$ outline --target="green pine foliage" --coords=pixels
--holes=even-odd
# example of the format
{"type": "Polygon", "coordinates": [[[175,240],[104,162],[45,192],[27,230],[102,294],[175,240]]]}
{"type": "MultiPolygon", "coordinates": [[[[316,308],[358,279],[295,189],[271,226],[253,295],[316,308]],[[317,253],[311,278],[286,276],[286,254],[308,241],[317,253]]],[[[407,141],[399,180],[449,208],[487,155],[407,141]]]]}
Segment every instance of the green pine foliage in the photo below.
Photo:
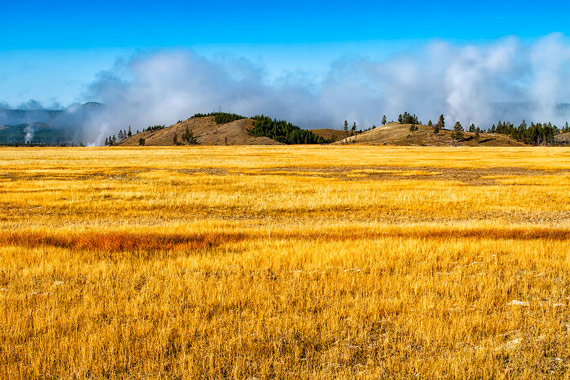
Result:
{"type": "Polygon", "coordinates": [[[518,127],[515,127],[513,123],[506,121],[499,121],[495,127],[494,123],[492,127],[489,131],[491,133],[503,134],[508,135],[515,140],[534,145],[556,145],[554,137],[562,131],[559,128],[551,123],[532,123],[528,126],[524,120],[518,127]]]}
{"type": "Polygon", "coordinates": [[[268,137],[285,144],[319,144],[330,143],[331,141],[315,134],[310,131],[302,129],[297,126],[282,120],[272,119],[269,117],[262,115],[258,115],[251,118],[255,120],[254,127],[250,132],[253,135],[257,137],[268,137]]]}
{"type": "Polygon", "coordinates": [[[193,118],[214,116],[216,124],[224,124],[232,122],[237,120],[244,119],[245,117],[241,115],[230,113],[218,112],[214,112],[212,113],[204,114],[198,113],[191,117],[193,118]]]}
{"type": "Polygon", "coordinates": [[[407,112],[403,112],[405,113],[399,115],[398,120],[399,123],[402,124],[421,124],[421,123],[418,119],[418,118],[415,114],[411,115],[411,114],[407,112]]]}
{"type": "Polygon", "coordinates": [[[188,126],[182,136],[183,140],[187,142],[190,145],[198,145],[198,142],[192,131],[190,131],[188,126]]]}
{"type": "Polygon", "coordinates": [[[160,130],[165,128],[165,125],[153,125],[155,126],[150,126],[143,130],[146,131],[155,131],[160,130]]]}
{"type": "Polygon", "coordinates": [[[454,126],[454,128],[451,134],[451,137],[455,140],[459,140],[459,141],[463,140],[464,136],[463,131],[464,133],[464,130],[460,122],[458,121],[457,121],[454,126]]]}

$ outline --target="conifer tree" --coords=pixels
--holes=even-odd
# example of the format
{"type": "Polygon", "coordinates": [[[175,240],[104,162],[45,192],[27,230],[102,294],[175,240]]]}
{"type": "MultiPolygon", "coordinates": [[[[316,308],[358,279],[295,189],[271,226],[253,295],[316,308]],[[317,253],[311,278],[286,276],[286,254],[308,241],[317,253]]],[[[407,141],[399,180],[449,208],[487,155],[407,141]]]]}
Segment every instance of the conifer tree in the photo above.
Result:
{"type": "Polygon", "coordinates": [[[444,115],[440,115],[437,125],[437,129],[443,129],[445,128],[445,124],[444,115]]]}
{"type": "Polygon", "coordinates": [[[462,140],[463,138],[463,132],[464,130],[460,122],[458,121],[457,121],[454,126],[454,129],[451,135],[451,137],[455,140],[462,140]]]}

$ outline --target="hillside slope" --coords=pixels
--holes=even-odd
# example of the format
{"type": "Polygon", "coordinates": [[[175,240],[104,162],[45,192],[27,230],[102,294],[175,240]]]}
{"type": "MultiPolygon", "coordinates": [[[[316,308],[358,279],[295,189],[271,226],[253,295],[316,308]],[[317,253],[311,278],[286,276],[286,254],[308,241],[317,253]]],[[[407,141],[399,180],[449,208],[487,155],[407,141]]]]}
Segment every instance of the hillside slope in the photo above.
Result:
{"type": "Polygon", "coordinates": [[[339,141],[334,144],[370,144],[374,145],[379,144],[410,146],[450,146],[454,145],[461,146],[523,146],[524,144],[512,139],[508,135],[498,134],[480,133],[479,144],[474,137],[475,133],[464,132],[464,139],[461,141],[454,140],[451,136],[452,131],[448,130],[442,130],[437,134],[434,133],[434,129],[428,126],[422,125],[417,125],[418,130],[414,132],[409,131],[410,124],[389,123],[385,125],[339,141]]]}
{"type": "Polygon", "coordinates": [[[145,131],[135,135],[120,142],[118,145],[129,146],[133,146],[138,145],[141,138],[145,139],[145,146],[169,146],[174,145],[175,134],[179,145],[188,145],[187,141],[182,140],[187,128],[196,139],[198,144],[203,145],[277,145],[281,143],[267,137],[257,137],[253,136],[248,132],[253,126],[254,121],[251,119],[242,119],[223,124],[216,124],[214,116],[206,116],[204,117],[195,117],[185,120],[163,129],[152,131],[145,131]]]}
{"type": "Polygon", "coordinates": [[[570,132],[566,132],[568,133],[562,133],[554,137],[555,141],[562,144],[566,144],[566,145],[570,144],[570,132]]]}
{"type": "Polygon", "coordinates": [[[311,129],[310,131],[318,136],[322,137],[325,139],[333,141],[337,141],[342,139],[345,137],[345,133],[343,130],[331,129],[311,129]]]}

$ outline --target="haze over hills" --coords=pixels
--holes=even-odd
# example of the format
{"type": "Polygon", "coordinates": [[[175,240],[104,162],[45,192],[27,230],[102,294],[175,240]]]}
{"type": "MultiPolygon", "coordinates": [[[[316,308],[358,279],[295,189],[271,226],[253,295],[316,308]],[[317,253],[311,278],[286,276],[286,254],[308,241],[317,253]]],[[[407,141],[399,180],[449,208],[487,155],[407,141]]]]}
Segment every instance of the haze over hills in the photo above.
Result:
{"type": "Polygon", "coordinates": [[[33,144],[42,145],[66,145],[79,144],[86,141],[89,137],[90,131],[85,126],[86,121],[95,116],[104,112],[104,105],[94,102],[90,102],[81,105],[77,104],[61,109],[44,109],[40,108],[18,109],[0,108],[0,144],[7,145],[33,144]]]}
{"type": "MultiPolygon", "coordinates": [[[[332,143],[343,144],[370,144],[436,146],[456,145],[507,146],[522,145],[526,142],[534,145],[541,144],[553,145],[560,144],[569,144],[568,127],[560,129],[544,123],[545,133],[542,126],[536,129],[545,136],[531,136],[520,131],[520,127],[508,123],[500,130],[482,130],[477,140],[473,132],[464,132],[463,139],[452,138],[452,131],[441,128],[439,135],[433,132],[433,128],[416,122],[417,130],[411,132],[409,123],[389,123],[383,126],[362,132],[357,130],[349,132],[337,129],[326,128],[306,130],[285,121],[281,121],[262,116],[247,118],[240,115],[217,112],[208,115],[198,114],[184,121],[180,121],[169,127],[162,126],[147,128],[140,133],[128,134],[124,128],[118,136],[108,136],[104,144],[129,146],[142,145],[152,146],[185,145],[256,145],[332,143]]],[[[92,126],[97,116],[104,114],[105,106],[98,103],[87,103],[82,105],[76,105],[60,110],[31,109],[27,110],[0,109],[0,144],[9,145],[33,144],[38,145],[78,145],[90,141],[85,139],[98,133],[92,126]]],[[[502,104],[505,110],[515,109],[506,104],[502,104]]],[[[526,107],[524,103],[512,107],[526,107]]],[[[560,104],[561,109],[569,106],[560,104]]]]}

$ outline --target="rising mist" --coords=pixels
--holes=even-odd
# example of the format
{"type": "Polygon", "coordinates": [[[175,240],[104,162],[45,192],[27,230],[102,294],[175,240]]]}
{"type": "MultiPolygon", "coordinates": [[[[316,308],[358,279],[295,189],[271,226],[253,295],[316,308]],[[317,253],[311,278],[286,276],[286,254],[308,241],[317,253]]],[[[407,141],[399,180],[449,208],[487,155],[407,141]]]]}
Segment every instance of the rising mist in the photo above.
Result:
{"type": "Polygon", "coordinates": [[[528,44],[512,37],[485,44],[460,45],[439,41],[433,41],[413,51],[396,55],[386,60],[376,60],[364,57],[344,57],[331,62],[328,72],[318,77],[292,71],[271,78],[263,68],[244,59],[207,58],[190,50],[169,50],[138,54],[126,60],[118,60],[112,68],[101,72],[83,96],[87,100],[97,101],[106,105],[96,112],[72,106],[59,115],[58,123],[76,129],[72,138],[94,145],[101,144],[105,137],[129,126],[134,130],[157,124],[171,124],[200,112],[208,112],[220,109],[245,115],[264,114],[290,121],[306,128],[342,128],[344,120],[356,121],[360,129],[379,124],[384,113],[391,120],[404,111],[416,112],[422,121],[435,120],[442,112],[449,122],[461,121],[465,125],[473,123],[486,129],[499,120],[522,121],[551,121],[560,125],[570,118],[570,44],[567,38],[559,34],[553,34],[528,44]]]}

